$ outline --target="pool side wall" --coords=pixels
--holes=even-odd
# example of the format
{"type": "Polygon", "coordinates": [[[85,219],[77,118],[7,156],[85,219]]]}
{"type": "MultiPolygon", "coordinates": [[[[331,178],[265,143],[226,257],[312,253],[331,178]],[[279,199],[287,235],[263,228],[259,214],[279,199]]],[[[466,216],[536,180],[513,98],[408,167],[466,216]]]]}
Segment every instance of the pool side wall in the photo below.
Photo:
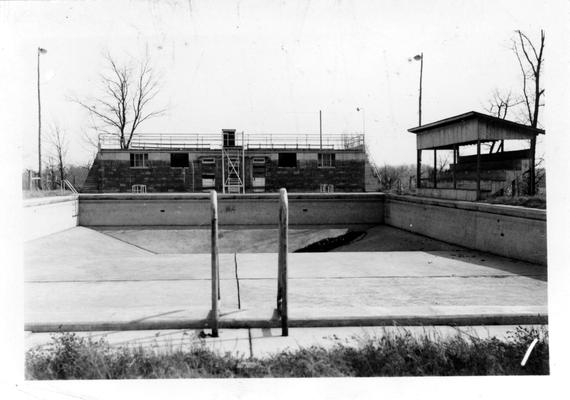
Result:
{"type": "Polygon", "coordinates": [[[406,196],[386,195],[384,206],[385,224],[408,231],[468,248],[526,261],[543,265],[547,265],[546,210],[541,210],[512,206],[406,196]]]}
{"type": "Polygon", "coordinates": [[[60,197],[37,198],[24,200],[22,210],[23,225],[28,229],[22,229],[23,236],[23,240],[27,241],[39,238],[57,232],[72,228],[78,225],[78,196],[62,196],[60,197]]]}
{"type": "MultiPolygon", "coordinates": [[[[209,194],[80,194],[79,224],[83,226],[209,226],[211,222],[209,194]]],[[[301,194],[293,193],[288,195],[289,203],[289,225],[339,225],[356,224],[375,225],[384,223],[383,193],[338,193],[330,194],[308,193],[301,194]]],[[[278,223],[279,193],[265,194],[218,195],[219,224],[223,226],[233,226],[264,225],[276,227],[278,223]]]]}
{"type": "MultiPolygon", "coordinates": [[[[373,225],[384,224],[464,247],[543,265],[547,265],[546,211],[521,207],[374,193],[295,194],[289,194],[290,225],[373,225]]],[[[25,225],[34,228],[26,230],[24,240],[31,240],[79,225],[96,227],[191,226],[210,226],[210,207],[208,194],[80,194],[78,199],[72,196],[29,200],[24,201],[23,214],[25,225]]],[[[247,194],[243,195],[219,195],[219,221],[221,226],[278,226],[278,194],[247,194]]]]}

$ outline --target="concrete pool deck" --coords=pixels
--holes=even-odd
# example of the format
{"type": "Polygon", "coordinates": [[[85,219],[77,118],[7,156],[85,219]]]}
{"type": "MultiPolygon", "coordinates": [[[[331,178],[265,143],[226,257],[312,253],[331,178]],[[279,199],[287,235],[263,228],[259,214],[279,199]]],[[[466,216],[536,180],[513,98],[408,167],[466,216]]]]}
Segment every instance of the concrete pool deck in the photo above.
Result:
{"type": "MultiPolygon", "coordinates": [[[[543,324],[547,322],[547,287],[545,267],[466,250],[429,250],[425,251],[369,251],[334,253],[289,253],[289,318],[291,327],[401,325],[448,325],[543,324]]],[[[25,330],[48,333],[56,330],[92,331],[155,329],[196,329],[205,327],[210,306],[210,254],[155,254],[143,248],[87,228],[79,227],[25,243],[25,330]]],[[[280,325],[273,317],[276,295],[277,255],[273,253],[238,253],[237,257],[241,310],[237,304],[237,286],[233,254],[220,254],[221,296],[221,328],[270,328],[280,325]]]]}

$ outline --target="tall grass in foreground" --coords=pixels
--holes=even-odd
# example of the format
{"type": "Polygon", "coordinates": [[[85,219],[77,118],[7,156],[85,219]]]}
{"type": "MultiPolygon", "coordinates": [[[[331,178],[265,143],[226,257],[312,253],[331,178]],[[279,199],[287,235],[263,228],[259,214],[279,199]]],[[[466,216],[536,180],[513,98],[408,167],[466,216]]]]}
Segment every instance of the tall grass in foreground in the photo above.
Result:
{"type": "Polygon", "coordinates": [[[122,347],[113,348],[104,340],[95,341],[79,337],[72,333],[59,334],[53,337],[51,346],[43,350],[31,350],[26,353],[26,379],[121,379],[150,378],[233,378],[262,377],[348,377],[393,376],[510,375],[532,374],[539,375],[549,374],[548,332],[546,328],[539,329],[524,329],[519,327],[504,341],[493,338],[481,339],[458,336],[447,339],[435,339],[426,335],[417,338],[408,332],[363,340],[358,348],[338,344],[332,348],[312,347],[278,353],[265,358],[248,358],[215,353],[200,344],[187,348],[160,352],[143,348],[122,347]],[[521,366],[521,361],[534,338],[539,339],[525,366],[521,366]]]}

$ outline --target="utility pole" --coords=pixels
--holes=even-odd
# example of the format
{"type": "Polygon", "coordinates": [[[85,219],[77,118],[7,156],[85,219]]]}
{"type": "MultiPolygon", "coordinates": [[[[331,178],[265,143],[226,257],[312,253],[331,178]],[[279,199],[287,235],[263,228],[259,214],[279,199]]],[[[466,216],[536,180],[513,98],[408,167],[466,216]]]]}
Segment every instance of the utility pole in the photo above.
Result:
{"type": "MultiPolygon", "coordinates": [[[[418,61],[420,61],[420,70],[419,91],[419,126],[421,126],[422,122],[421,123],[422,119],[421,117],[422,113],[422,89],[423,69],[423,52],[418,55],[413,56],[413,60],[418,61]]],[[[412,58],[410,58],[409,61],[412,61],[412,58]]]]}
{"type": "Polygon", "coordinates": [[[41,108],[40,85],[40,55],[47,53],[47,50],[40,47],[38,47],[37,58],[37,82],[38,104],[38,174],[39,180],[38,184],[39,189],[42,189],[41,177],[42,173],[41,154],[41,108]]]}
{"type": "Polygon", "coordinates": [[[419,94],[419,126],[421,126],[422,122],[422,88],[423,68],[423,62],[424,58],[423,55],[423,51],[420,56],[420,73],[419,94]]]}

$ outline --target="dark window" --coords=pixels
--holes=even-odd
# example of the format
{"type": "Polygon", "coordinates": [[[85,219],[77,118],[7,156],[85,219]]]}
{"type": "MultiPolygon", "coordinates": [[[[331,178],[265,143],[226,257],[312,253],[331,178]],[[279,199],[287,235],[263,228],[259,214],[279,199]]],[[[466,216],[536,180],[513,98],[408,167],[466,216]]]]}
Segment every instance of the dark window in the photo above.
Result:
{"type": "Polygon", "coordinates": [[[171,167],[189,167],[189,157],[187,153],[171,153],[170,156],[171,167]]]}
{"type": "Polygon", "coordinates": [[[148,154],[146,153],[130,153],[130,166],[136,168],[146,168],[148,164],[148,154]]]}
{"type": "Polygon", "coordinates": [[[281,167],[293,167],[293,168],[297,167],[297,154],[295,153],[279,153],[278,156],[278,166],[281,167]]]}
{"type": "Polygon", "coordinates": [[[318,167],[323,168],[330,168],[335,167],[335,154],[333,153],[319,153],[318,156],[318,167]]]}

